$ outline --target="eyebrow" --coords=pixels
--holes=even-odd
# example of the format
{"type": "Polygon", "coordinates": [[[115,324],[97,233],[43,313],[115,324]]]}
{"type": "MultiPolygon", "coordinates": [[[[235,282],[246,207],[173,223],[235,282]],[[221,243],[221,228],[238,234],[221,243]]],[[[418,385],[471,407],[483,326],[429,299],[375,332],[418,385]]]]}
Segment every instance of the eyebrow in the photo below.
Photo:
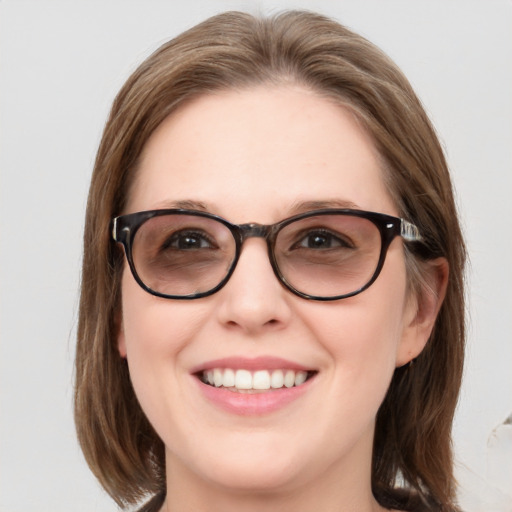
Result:
{"type": "Polygon", "coordinates": [[[169,201],[167,200],[157,204],[155,209],[180,209],[197,210],[207,212],[212,212],[212,206],[205,203],[201,201],[188,199],[184,200],[169,201]]]}
{"type": "MultiPolygon", "coordinates": [[[[297,201],[293,202],[286,214],[291,216],[315,210],[335,208],[336,209],[361,209],[358,205],[348,200],[336,199],[326,199],[324,200],[317,200],[297,201]]],[[[211,213],[217,211],[213,205],[192,199],[168,201],[168,200],[158,203],[154,209],[184,209],[201,211],[211,213]]]]}
{"type": "Polygon", "coordinates": [[[314,210],[335,208],[336,209],[361,209],[359,206],[352,202],[347,200],[337,199],[330,199],[326,200],[317,200],[301,201],[297,201],[293,203],[290,209],[290,214],[294,215],[314,210]]]}

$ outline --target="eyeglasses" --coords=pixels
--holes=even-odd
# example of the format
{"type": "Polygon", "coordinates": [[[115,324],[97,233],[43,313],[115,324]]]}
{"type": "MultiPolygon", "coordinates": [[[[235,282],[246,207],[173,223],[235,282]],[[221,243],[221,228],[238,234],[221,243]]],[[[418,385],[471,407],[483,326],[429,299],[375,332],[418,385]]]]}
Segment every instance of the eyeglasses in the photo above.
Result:
{"type": "Polygon", "coordinates": [[[245,239],[252,237],[260,237],[266,240],[270,262],[276,276],[285,287],[295,294],[306,299],[323,301],[343,299],[364,291],[376,280],[382,268],[389,245],[397,235],[408,241],[420,241],[422,238],[417,227],[404,219],[378,213],[346,209],[330,209],[311,211],[291,217],[272,225],[250,224],[235,225],[220,217],[206,212],[178,209],[145,211],[119,216],[113,219],[112,238],[123,245],[129,266],[134,278],[143,289],[155,296],[172,299],[195,299],[211,295],[223,287],[235,270],[245,239]]]}

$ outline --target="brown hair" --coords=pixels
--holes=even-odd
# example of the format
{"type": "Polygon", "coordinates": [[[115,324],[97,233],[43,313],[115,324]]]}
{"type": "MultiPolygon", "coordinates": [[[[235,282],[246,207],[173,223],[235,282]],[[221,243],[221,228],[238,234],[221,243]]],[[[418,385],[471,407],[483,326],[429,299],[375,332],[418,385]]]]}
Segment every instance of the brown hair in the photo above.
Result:
{"type": "Polygon", "coordinates": [[[110,238],[110,219],[122,212],[141,151],[154,129],[172,112],[187,100],[209,92],[265,84],[293,83],[302,85],[351,109],[371,135],[383,161],[387,182],[401,215],[418,225],[425,241],[406,253],[410,281],[417,287],[421,285],[422,261],[442,256],[448,260],[450,271],[447,293],[428,344],[411,368],[398,368],[377,418],[372,471],[372,485],[375,498],[384,506],[405,509],[421,509],[421,505],[440,510],[455,510],[451,442],[451,426],[462,375],[464,343],[464,307],[463,274],[465,251],[444,154],[428,118],[405,77],[383,53],[365,39],[326,17],[311,13],[294,11],[263,19],[236,12],[222,14],[209,19],[162,46],[133,73],[115,99],[96,158],[87,207],[76,361],[75,413],[78,436],[87,461],[105,489],[119,505],[134,504],[149,495],[165,493],[165,467],[163,443],[154,432],[135,398],[126,364],[117,351],[116,338],[123,257],[110,238]]]}

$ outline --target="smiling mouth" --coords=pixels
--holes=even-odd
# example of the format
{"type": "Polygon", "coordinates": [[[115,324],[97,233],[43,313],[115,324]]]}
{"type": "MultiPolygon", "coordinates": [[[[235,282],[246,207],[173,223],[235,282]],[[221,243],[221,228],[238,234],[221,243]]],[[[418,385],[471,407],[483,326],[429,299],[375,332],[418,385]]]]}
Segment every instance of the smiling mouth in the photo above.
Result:
{"type": "Polygon", "coordinates": [[[295,370],[289,369],[263,370],[252,371],[243,369],[215,368],[199,372],[197,376],[203,383],[213,387],[220,388],[239,393],[259,393],[286,388],[298,387],[302,385],[318,372],[312,371],[295,370]]]}

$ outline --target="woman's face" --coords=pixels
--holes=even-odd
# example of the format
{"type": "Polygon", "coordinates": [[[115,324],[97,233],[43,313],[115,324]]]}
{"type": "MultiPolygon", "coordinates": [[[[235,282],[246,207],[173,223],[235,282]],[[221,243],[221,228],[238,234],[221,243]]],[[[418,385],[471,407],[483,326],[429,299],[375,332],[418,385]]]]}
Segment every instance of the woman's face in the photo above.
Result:
{"type": "MultiPolygon", "coordinates": [[[[351,298],[330,302],[309,301],[294,295],[278,282],[269,263],[265,241],[259,237],[246,240],[236,270],[224,288],[209,297],[180,301],[155,297],[142,290],[126,265],[122,282],[122,318],[118,340],[120,354],[127,359],[134,388],[142,407],[166,447],[167,473],[175,481],[248,492],[281,491],[322,485],[334,478],[348,489],[369,480],[372,443],[376,413],[384,397],[395,368],[418,354],[424,341],[413,326],[417,302],[407,293],[402,239],[393,240],[380,276],[368,290],[351,298]],[[289,388],[242,392],[208,385],[198,377],[214,369],[251,372],[306,371],[311,376],[305,383],[289,388]]],[[[342,206],[397,215],[397,211],[384,184],[379,160],[372,142],[348,111],[300,87],[282,86],[223,92],[197,98],[166,119],[147,142],[125,212],[186,206],[216,214],[234,223],[275,223],[295,213],[321,207],[342,206]]]]}

